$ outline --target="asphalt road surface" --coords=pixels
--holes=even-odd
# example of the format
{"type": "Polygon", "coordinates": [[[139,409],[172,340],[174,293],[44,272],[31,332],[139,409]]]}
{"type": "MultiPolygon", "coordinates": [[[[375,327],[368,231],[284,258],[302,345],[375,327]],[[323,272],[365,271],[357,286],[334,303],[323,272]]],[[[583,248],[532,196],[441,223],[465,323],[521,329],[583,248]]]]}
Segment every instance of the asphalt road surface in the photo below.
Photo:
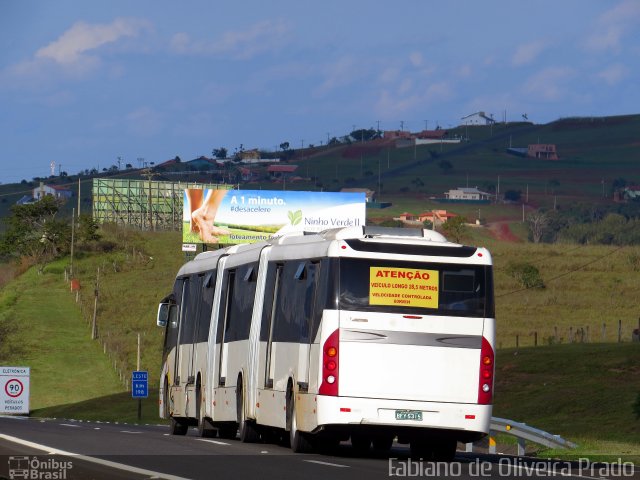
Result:
{"type": "Polygon", "coordinates": [[[410,460],[407,446],[396,445],[384,456],[373,453],[358,457],[346,441],[331,455],[311,454],[294,454],[286,446],[269,443],[244,444],[236,440],[198,437],[194,428],[184,437],[169,435],[167,426],[138,425],[17,417],[0,417],[0,478],[59,479],[131,479],[154,478],[177,479],[329,479],[334,480],[349,479],[364,480],[396,477],[477,479],[482,478],[536,478],[589,479],[640,478],[640,470],[626,465],[605,467],[559,461],[459,453],[453,463],[439,463],[410,460]]]}

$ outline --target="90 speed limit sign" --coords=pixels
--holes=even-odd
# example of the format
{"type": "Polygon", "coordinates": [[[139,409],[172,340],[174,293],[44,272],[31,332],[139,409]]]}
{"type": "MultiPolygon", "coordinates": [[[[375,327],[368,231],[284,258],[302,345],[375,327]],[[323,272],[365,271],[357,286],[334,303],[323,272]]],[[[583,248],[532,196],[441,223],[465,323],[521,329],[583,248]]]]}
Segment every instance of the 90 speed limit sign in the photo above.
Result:
{"type": "Polygon", "coordinates": [[[30,367],[0,367],[0,413],[11,414],[29,414],[29,391],[30,367]]]}

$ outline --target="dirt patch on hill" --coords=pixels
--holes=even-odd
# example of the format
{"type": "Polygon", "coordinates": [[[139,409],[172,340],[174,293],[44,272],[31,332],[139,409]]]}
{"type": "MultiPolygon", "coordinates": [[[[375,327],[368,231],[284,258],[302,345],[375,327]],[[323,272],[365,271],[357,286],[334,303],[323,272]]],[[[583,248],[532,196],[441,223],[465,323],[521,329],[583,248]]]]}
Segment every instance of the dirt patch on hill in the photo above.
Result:
{"type": "Polygon", "coordinates": [[[494,222],[487,225],[489,233],[496,239],[500,241],[511,242],[519,242],[522,240],[512,232],[509,226],[509,222],[504,221],[494,222]]]}

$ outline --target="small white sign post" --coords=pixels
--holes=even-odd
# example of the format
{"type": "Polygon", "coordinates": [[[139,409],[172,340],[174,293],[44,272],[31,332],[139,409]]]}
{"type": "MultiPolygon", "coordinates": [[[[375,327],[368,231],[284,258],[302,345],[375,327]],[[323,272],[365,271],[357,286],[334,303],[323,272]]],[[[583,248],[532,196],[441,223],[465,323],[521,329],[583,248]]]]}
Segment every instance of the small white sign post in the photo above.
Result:
{"type": "Polygon", "coordinates": [[[29,394],[30,372],[30,367],[8,367],[2,366],[0,369],[0,413],[5,414],[29,414],[29,394]]]}

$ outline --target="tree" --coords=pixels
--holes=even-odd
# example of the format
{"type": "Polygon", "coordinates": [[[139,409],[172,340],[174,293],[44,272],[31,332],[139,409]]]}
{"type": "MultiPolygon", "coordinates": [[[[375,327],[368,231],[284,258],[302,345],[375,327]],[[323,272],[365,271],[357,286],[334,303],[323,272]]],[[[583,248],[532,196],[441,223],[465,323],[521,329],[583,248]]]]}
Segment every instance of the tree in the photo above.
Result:
{"type": "Polygon", "coordinates": [[[467,221],[466,217],[461,216],[457,216],[451,218],[444,223],[443,222],[442,228],[446,236],[454,241],[454,242],[459,243],[462,237],[464,237],[467,233],[468,227],[466,226],[467,221]]]}
{"type": "Polygon", "coordinates": [[[504,194],[504,199],[508,201],[516,202],[520,201],[521,197],[521,191],[513,190],[507,190],[504,194]]]}
{"type": "Polygon", "coordinates": [[[68,222],[56,219],[60,203],[54,197],[47,195],[39,201],[23,205],[14,205],[11,209],[11,213],[5,220],[7,228],[0,244],[0,251],[4,255],[17,258],[29,258],[32,264],[44,263],[51,260],[68,251],[70,244],[71,230],[68,222]]]}
{"type": "Polygon", "coordinates": [[[526,220],[530,235],[530,236],[534,243],[539,243],[542,239],[548,228],[549,223],[549,219],[546,213],[542,211],[538,210],[533,212],[528,215],[526,220]]]}
{"type": "Polygon", "coordinates": [[[221,148],[213,149],[212,153],[214,157],[220,159],[224,159],[227,157],[228,151],[225,147],[219,147],[221,148]]]}
{"type": "Polygon", "coordinates": [[[285,152],[288,150],[289,150],[290,146],[289,142],[285,141],[279,145],[280,149],[282,149],[284,153],[285,152]]]}
{"type": "Polygon", "coordinates": [[[99,240],[101,237],[98,232],[99,228],[99,225],[96,220],[93,219],[92,215],[82,214],[79,218],[77,230],[77,239],[78,243],[86,243],[99,240]]]}
{"type": "Polygon", "coordinates": [[[450,161],[445,159],[442,159],[438,161],[437,166],[441,169],[444,174],[446,174],[450,173],[453,169],[453,165],[450,161]]]}

